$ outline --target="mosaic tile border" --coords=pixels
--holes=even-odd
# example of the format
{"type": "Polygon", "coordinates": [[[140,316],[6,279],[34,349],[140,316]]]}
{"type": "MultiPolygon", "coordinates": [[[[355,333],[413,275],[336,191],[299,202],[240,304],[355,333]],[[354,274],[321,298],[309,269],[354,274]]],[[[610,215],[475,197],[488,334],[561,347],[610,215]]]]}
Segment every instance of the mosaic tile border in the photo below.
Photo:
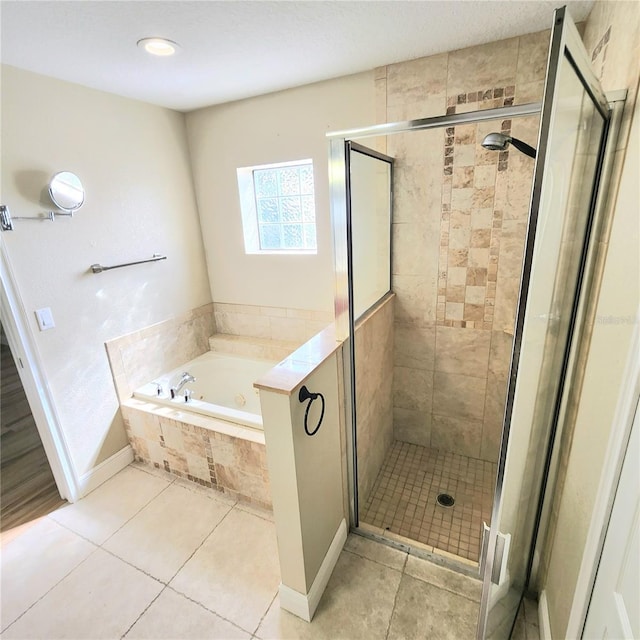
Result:
{"type": "MultiPolygon", "coordinates": [[[[509,151],[485,152],[481,145],[476,124],[445,128],[443,163],[443,178],[436,324],[441,326],[490,330],[493,326],[497,275],[503,212],[495,209],[495,182],[497,174],[508,170],[509,151]],[[479,165],[475,160],[478,153],[484,154],[479,165]]],[[[465,111],[511,106],[514,102],[515,84],[450,96],[447,100],[447,115],[455,114],[461,105],[465,105],[465,111]]],[[[501,121],[500,131],[506,135],[511,135],[511,118],[501,121]]]]}
{"type": "MultiPolygon", "coordinates": [[[[515,96],[515,84],[509,86],[483,90],[447,97],[446,115],[456,115],[458,105],[473,105],[472,111],[513,105],[515,96]]],[[[453,150],[455,135],[455,127],[448,127],[445,132],[444,167],[444,176],[453,175],[453,150]]],[[[503,171],[507,169],[509,150],[499,152],[499,163],[498,170],[503,171]]],[[[505,120],[502,124],[502,132],[509,136],[511,132],[511,120],[505,120]]]]}
{"type": "Polygon", "coordinates": [[[125,429],[134,453],[134,459],[204,487],[219,491],[235,499],[267,509],[272,508],[266,457],[266,448],[263,443],[251,441],[162,416],[140,409],[124,406],[123,411],[125,429]]]}

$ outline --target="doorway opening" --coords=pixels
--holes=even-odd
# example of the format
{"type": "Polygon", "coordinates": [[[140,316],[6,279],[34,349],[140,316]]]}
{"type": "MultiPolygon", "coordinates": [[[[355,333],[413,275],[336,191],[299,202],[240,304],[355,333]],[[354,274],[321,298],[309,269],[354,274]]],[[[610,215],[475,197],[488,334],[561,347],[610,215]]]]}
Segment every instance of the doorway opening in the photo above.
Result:
{"type": "Polygon", "coordinates": [[[5,531],[50,513],[65,502],[60,495],[18,372],[18,367],[10,348],[4,329],[0,323],[0,351],[1,361],[0,384],[0,405],[2,409],[0,416],[0,477],[1,531],[5,531]]]}

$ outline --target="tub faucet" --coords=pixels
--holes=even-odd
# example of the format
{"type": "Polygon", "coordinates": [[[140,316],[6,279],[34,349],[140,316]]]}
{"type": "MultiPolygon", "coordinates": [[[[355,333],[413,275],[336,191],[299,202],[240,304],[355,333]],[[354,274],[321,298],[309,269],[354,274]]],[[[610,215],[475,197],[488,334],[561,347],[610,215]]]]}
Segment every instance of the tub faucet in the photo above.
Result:
{"type": "Polygon", "coordinates": [[[176,396],[180,391],[187,383],[196,381],[196,378],[187,372],[183,372],[179,381],[176,385],[171,387],[170,391],[172,400],[176,396]]]}

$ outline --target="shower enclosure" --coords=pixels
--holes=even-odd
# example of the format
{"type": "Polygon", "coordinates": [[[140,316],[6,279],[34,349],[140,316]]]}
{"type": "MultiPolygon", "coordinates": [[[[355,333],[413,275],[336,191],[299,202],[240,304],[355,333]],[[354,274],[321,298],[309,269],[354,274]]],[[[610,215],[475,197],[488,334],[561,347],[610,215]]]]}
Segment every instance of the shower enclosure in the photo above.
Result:
{"type": "Polygon", "coordinates": [[[345,364],[345,394],[351,431],[348,439],[352,528],[357,532],[403,548],[484,580],[477,637],[508,638],[523,592],[531,584],[532,560],[544,508],[538,505],[551,467],[553,434],[562,411],[563,381],[570,376],[572,336],[580,325],[580,291],[590,272],[590,241],[597,216],[597,196],[611,111],[590,69],[578,33],[563,8],[555,13],[543,103],[514,105],[514,86],[475,91],[450,99],[446,115],[330,135],[330,165],[337,279],[336,313],[338,332],[348,341],[350,357],[345,364]]]}
{"type": "Polygon", "coordinates": [[[528,210],[525,194],[530,192],[534,161],[513,149],[497,152],[481,146],[486,136],[497,130],[503,135],[535,136],[540,105],[513,106],[513,89],[506,89],[500,95],[484,101],[482,95],[466,96],[465,106],[474,111],[423,121],[418,127],[366,141],[387,149],[388,156],[348,140],[344,148],[348,272],[349,312],[353,369],[352,446],[354,478],[353,520],[362,532],[383,537],[425,554],[444,553],[459,569],[477,573],[484,522],[490,523],[517,295],[528,210]],[[428,175],[421,158],[438,153],[439,175],[428,175]],[[415,188],[426,181],[436,185],[430,189],[415,188]]]}

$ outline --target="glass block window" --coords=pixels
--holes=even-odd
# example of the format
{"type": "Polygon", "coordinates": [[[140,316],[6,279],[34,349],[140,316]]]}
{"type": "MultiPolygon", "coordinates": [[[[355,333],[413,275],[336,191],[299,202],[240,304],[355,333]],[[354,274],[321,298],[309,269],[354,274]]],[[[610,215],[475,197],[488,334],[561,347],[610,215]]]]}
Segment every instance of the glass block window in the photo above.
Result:
{"type": "Polygon", "coordinates": [[[243,226],[245,238],[245,248],[248,253],[279,252],[316,253],[317,248],[316,237],[313,165],[311,160],[238,169],[238,180],[243,218],[243,226]]]}

